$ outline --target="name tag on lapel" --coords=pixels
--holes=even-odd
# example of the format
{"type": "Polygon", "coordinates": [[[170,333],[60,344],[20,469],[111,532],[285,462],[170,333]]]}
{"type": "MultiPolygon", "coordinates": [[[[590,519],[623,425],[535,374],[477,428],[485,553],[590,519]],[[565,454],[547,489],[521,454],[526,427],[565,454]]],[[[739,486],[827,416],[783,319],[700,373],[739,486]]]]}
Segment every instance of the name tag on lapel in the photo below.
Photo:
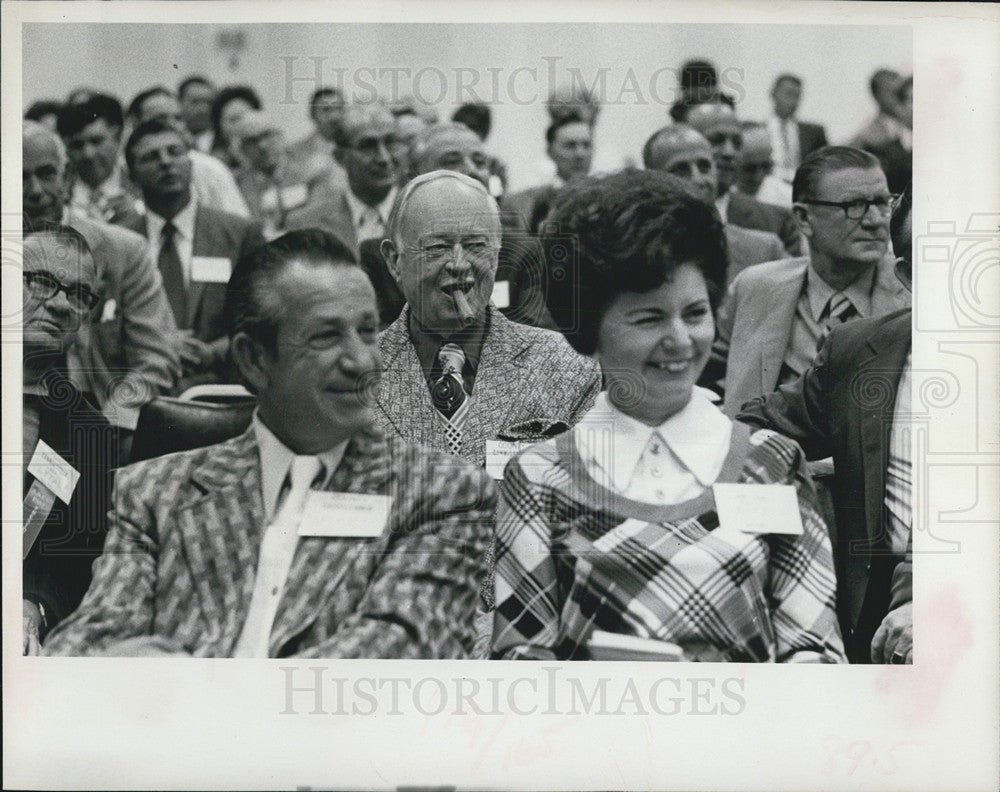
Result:
{"type": "Polygon", "coordinates": [[[390,496],[313,490],[309,493],[299,522],[298,535],[302,536],[371,538],[381,536],[387,523],[392,500],[390,496]]]}
{"type": "Polygon", "coordinates": [[[117,313],[117,302],[113,299],[109,299],[103,305],[100,321],[105,322],[113,321],[116,317],[117,313]]]}
{"type": "Polygon", "coordinates": [[[508,281],[496,281],[494,285],[491,298],[494,305],[498,308],[507,308],[510,304],[510,286],[508,281]]]}
{"type": "Polygon", "coordinates": [[[64,503],[68,505],[81,474],[56,452],[43,441],[39,440],[28,466],[27,471],[50,490],[64,503]]]}
{"type": "Polygon", "coordinates": [[[504,468],[509,460],[525,449],[533,445],[535,441],[520,441],[486,440],[485,467],[487,473],[496,480],[502,480],[504,475],[504,468]]]}
{"type": "Polygon", "coordinates": [[[221,257],[192,256],[191,280],[195,282],[218,283],[227,283],[231,273],[231,263],[229,258],[221,257]]]}
{"type": "Polygon", "coordinates": [[[752,534],[774,534],[801,535],[803,530],[796,492],[793,485],[761,484],[715,483],[713,489],[720,525],[724,528],[752,534]]]}

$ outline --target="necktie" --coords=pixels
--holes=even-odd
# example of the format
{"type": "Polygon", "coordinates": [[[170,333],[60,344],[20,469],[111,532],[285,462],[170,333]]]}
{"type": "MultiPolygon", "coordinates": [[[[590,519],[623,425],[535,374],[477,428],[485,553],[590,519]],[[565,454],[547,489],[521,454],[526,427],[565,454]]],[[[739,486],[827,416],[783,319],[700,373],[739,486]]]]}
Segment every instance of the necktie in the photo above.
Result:
{"type": "Polygon", "coordinates": [[[445,432],[449,447],[453,453],[458,454],[461,446],[461,440],[469,404],[462,378],[462,370],[465,360],[465,355],[460,345],[450,343],[442,346],[438,354],[438,360],[442,373],[433,384],[431,390],[432,402],[441,415],[445,425],[445,432]]]}
{"type": "Polygon", "coordinates": [[[825,326],[817,344],[817,350],[821,348],[833,328],[857,316],[857,310],[846,295],[840,292],[831,296],[826,308],[826,317],[825,326]]]}
{"type": "Polygon", "coordinates": [[[378,210],[373,207],[366,207],[359,218],[358,237],[359,242],[369,239],[380,239],[384,234],[384,226],[378,210]]]}
{"type": "Polygon", "coordinates": [[[270,634],[298,542],[297,529],[309,490],[322,471],[321,461],[316,456],[295,456],[289,474],[290,483],[285,498],[274,519],[265,531],[261,544],[252,599],[246,620],[234,653],[234,657],[251,657],[264,658],[268,657],[270,634]]]}
{"type": "Polygon", "coordinates": [[[162,229],[161,242],[158,258],[158,265],[163,281],[164,290],[174,315],[178,328],[187,328],[187,294],[183,274],[182,266],[175,242],[176,229],[171,222],[167,222],[162,229]]]}
{"type": "Polygon", "coordinates": [[[788,126],[789,122],[785,119],[780,120],[780,130],[782,145],[782,168],[787,172],[794,174],[797,164],[794,160],[791,148],[788,126]]]}

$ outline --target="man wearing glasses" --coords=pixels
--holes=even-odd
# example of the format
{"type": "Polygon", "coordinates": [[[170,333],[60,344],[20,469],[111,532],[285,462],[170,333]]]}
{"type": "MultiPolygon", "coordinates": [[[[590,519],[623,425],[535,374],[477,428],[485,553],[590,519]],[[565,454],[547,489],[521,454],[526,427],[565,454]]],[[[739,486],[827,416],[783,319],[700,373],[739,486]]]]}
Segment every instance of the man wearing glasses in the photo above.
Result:
{"type": "Polygon", "coordinates": [[[318,227],[331,232],[357,253],[360,243],[367,239],[381,239],[385,234],[385,225],[396,194],[397,166],[392,154],[396,141],[396,121],[389,110],[381,104],[356,104],[347,107],[336,129],[334,159],[346,170],[348,186],[346,190],[320,189],[308,203],[288,214],[286,228],[290,230],[318,227]]]}
{"type": "Polygon", "coordinates": [[[809,156],[797,170],[793,186],[793,208],[800,231],[809,242],[809,256],[766,263],[743,271],[733,281],[719,311],[717,340],[703,382],[724,389],[724,411],[733,417],[746,402],[796,379],[808,368],[831,327],[856,318],[880,316],[910,306],[910,295],[894,276],[894,262],[889,250],[889,221],[893,203],[883,171],[874,155],[848,147],[826,147],[809,156]]]}
{"type": "Polygon", "coordinates": [[[91,563],[100,555],[105,535],[105,515],[110,505],[110,471],[118,465],[117,436],[89,395],[79,392],[66,376],[68,349],[78,333],[85,328],[100,301],[98,273],[91,250],[82,233],[64,226],[54,226],[49,230],[28,234],[23,245],[23,482],[24,514],[23,555],[23,653],[36,655],[48,630],[77,607],[91,580],[91,563]]]}

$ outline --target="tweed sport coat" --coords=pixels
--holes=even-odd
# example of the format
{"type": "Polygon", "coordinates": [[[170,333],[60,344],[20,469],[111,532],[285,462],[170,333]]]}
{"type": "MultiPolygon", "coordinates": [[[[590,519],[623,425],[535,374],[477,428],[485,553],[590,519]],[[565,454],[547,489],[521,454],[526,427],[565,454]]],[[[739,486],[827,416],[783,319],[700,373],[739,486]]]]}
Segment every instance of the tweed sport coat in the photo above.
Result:
{"type": "MultiPolygon", "coordinates": [[[[493,305],[489,306],[489,326],[483,345],[462,441],[460,457],[480,467],[484,465],[487,439],[538,439],[550,434],[550,428],[559,423],[572,427],[592,405],[601,388],[601,373],[596,361],[578,354],[558,333],[509,321],[493,305]]],[[[408,330],[409,308],[379,336],[379,345],[384,369],[378,394],[377,419],[389,434],[445,452],[449,451],[440,417],[431,400],[429,388],[408,330]]]]}
{"type": "Polygon", "coordinates": [[[899,382],[911,343],[911,310],[902,310],[882,317],[852,321],[834,329],[809,370],[796,381],[746,405],[737,418],[756,428],[769,428],[797,441],[810,460],[833,456],[835,472],[833,494],[836,519],[830,527],[838,585],[837,603],[842,633],[854,662],[868,662],[872,633],[888,609],[912,600],[912,567],[909,559],[899,560],[886,554],[888,539],[887,513],[884,505],[890,434],[899,382]],[[875,590],[869,592],[873,576],[877,578],[875,590]],[[875,611],[863,619],[863,609],[875,611]]]}
{"type": "MultiPolygon", "coordinates": [[[[768,262],[747,268],[735,278],[718,312],[718,336],[713,346],[711,360],[701,381],[708,387],[719,387],[714,378],[724,377],[724,412],[731,417],[736,415],[743,404],[756,397],[770,393],[777,387],[783,358],[790,340],[796,306],[806,278],[808,257],[768,262]]],[[[882,316],[910,305],[910,294],[894,276],[894,259],[888,254],[877,266],[871,297],[871,317],[882,316]]]]}
{"type": "MultiPolygon", "coordinates": [[[[392,499],[387,525],[377,539],[306,537],[299,541],[270,637],[269,656],[344,658],[457,658],[470,656],[475,638],[474,618],[496,497],[493,482],[458,459],[400,442],[372,427],[351,439],[327,490],[390,495],[392,499]]],[[[174,640],[196,657],[229,657],[233,653],[249,611],[264,524],[259,455],[253,428],[236,438],[210,447],[148,460],[120,470],[104,553],[94,565],[94,580],[79,608],[49,636],[42,651],[54,655],[113,654],[116,641],[152,634],[174,640]]]]}

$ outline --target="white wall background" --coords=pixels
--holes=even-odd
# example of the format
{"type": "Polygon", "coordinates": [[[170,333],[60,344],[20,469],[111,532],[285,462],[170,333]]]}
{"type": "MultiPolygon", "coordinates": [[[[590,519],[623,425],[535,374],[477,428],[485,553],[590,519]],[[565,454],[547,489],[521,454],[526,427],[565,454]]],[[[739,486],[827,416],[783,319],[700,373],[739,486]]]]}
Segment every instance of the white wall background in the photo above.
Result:
{"type": "Polygon", "coordinates": [[[605,104],[597,126],[595,168],[615,168],[630,158],[637,161],[646,137],[667,121],[667,110],[674,97],[677,68],[690,57],[712,59],[730,90],[738,95],[741,118],[762,118],[769,110],[768,90],[776,73],[788,70],[803,76],[806,90],[799,117],[825,124],[830,142],[843,142],[874,112],[866,84],[871,73],[881,66],[911,71],[912,35],[906,26],[867,27],[776,25],[675,25],[516,24],[506,25],[241,24],[232,26],[164,24],[32,24],[24,26],[23,87],[25,106],[39,98],[63,98],[71,88],[83,85],[113,92],[125,102],[138,91],[158,82],[172,86],[191,72],[205,73],[219,84],[243,82],[253,85],[292,139],[308,131],[306,102],[314,85],[315,59],[320,59],[322,81],[335,84],[340,79],[363,100],[374,88],[385,95],[392,92],[394,68],[400,95],[413,91],[421,98],[435,100],[442,118],[470,96],[459,96],[462,81],[493,106],[492,150],[510,163],[512,188],[540,181],[548,164],[544,154],[545,98],[552,87],[570,81],[572,68],[589,84],[605,73],[605,104]],[[220,45],[220,34],[241,33],[246,46],[236,54],[220,45]],[[288,57],[293,75],[308,78],[288,85],[288,57]]]}

